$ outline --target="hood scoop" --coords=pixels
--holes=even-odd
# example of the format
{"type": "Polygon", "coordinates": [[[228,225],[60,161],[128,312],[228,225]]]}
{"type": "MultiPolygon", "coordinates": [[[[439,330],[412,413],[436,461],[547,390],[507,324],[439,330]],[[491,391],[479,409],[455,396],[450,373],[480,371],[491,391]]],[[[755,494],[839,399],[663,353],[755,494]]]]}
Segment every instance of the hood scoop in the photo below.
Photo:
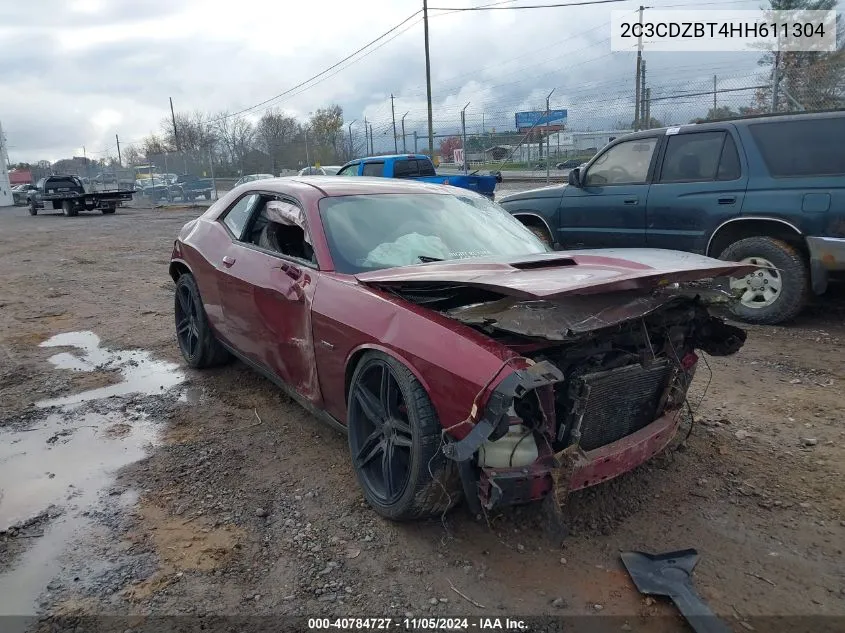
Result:
{"type": "Polygon", "coordinates": [[[533,260],[520,262],[510,263],[511,267],[522,270],[543,269],[557,268],[571,266],[578,266],[577,262],[571,258],[566,258],[556,257],[556,258],[533,260]]]}

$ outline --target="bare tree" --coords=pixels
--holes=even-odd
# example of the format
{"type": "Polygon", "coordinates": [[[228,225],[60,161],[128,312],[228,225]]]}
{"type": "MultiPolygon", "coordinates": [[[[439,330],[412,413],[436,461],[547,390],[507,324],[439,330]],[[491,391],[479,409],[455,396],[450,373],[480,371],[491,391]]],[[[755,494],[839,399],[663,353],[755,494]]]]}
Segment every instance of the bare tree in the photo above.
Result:
{"type": "MultiPolygon", "coordinates": [[[[832,52],[795,51],[766,53],[759,62],[761,66],[767,67],[770,79],[767,86],[757,90],[754,106],[757,111],[768,111],[774,103],[778,111],[796,110],[796,103],[808,110],[832,109],[845,106],[845,30],[841,16],[837,16],[837,50],[832,52]],[[773,100],[772,87],[775,68],[777,72],[778,93],[773,100]]],[[[832,10],[836,8],[837,0],[770,0],[771,10],[832,10]]]]}
{"type": "Polygon", "coordinates": [[[314,139],[315,157],[322,162],[334,162],[345,153],[343,149],[344,142],[343,133],[343,112],[341,106],[335,104],[325,108],[320,108],[311,117],[309,127],[314,139]]]}
{"type": "Polygon", "coordinates": [[[166,142],[160,137],[154,134],[151,134],[144,138],[141,143],[141,150],[148,161],[151,156],[165,153],[167,150],[166,142]]]}
{"type": "Polygon", "coordinates": [[[274,109],[270,109],[263,114],[256,127],[256,139],[258,147],[272,158],[274,174],[281,165],[295,162],[294,144],[301,130],[299,123],[293,118],[274,109]]]}
{"type": "Polygon", "coordinates": [[[144,154],[135,144],[127,146],[123,149],[122,156],[126,164],[130,166],[140,164],[144,161],[144,154]]]}
{"type": "Polygon", "coordinates": [[[239,115],[232,116],[227,112],[221,112],[214,116],[214,129],[224,151],[226,155],[226,159],[241,175],[243,171],[243,161],[247,154],[255,147],[256,130],[250,121],[239,115]]]}

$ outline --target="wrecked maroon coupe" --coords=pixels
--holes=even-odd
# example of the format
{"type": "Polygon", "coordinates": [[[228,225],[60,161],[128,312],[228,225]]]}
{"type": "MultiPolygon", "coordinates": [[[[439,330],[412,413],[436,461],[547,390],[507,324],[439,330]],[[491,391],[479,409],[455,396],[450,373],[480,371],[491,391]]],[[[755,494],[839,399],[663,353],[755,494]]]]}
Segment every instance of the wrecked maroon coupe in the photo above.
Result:
{"type": "Polygon", "coordinates": [[[456,188],[398,181],[306,177],[256,181],[237,187],[184,227],[174,245],[170,272],[176,283],[175,314],[178,343],[191,367],[206,367],[236,356],[271,379],[318,416],[347,431],[353,465],[367,501],[381,514],[392,519],[411,519],[444,511],[464,496],[472,509],[531,501],[597,484],[634,468],[663,449],[676,433],[699,350],[715,355],[734,354],[744,343],[745,333],[709,315],[703,295],[684,283],[717,277],[745,275],[749,267],[685,253],[655,250],[551,252],[509,214],[482,196],[456,188]]]}

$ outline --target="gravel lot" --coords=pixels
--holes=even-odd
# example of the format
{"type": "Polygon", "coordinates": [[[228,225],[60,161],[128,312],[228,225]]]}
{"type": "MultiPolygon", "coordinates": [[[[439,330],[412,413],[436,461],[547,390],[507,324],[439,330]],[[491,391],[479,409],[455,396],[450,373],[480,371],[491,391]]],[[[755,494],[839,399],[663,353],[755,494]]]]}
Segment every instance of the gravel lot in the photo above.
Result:
{"type": "MultiPolygon", "coordinates": [[[[735,358],[707,359],[713,375],[699,370],[693,390],[702,401],[688,441],[618,481],[573,495],[566,510],[573,533],[561,543],[548,536],[541,507],[513,508],[477,521],[460,508],[440,520],[408,525],[386,523],[366,507],[354,479],[345,438],[315,420],[266,381],[239,364],[203,373],[184,368],[175,342],[168,260],[176,230],[199,210],[122,208],[113,216],[28,215],[25,208],[0,208],[0,271],[2,278],[0,337],[0,615],[173,615],[270,616],[297,615],[591,615],[609,630],[685,631],[686,626],[667,602],[640,597],[619,562],[619,551],[637,549],[658,552],[695,546],[701,555],[694,584],[736,631],[775,629],[763,616],[801,616],[780,625],[794,629],[801,621],[814,631],[841,630],[845,616],[845,420],[842,387],[845,376],[845,301],[841,292],[825,299],[788,327],[751,327],[748,344],[735,358]]],[[[101,629],[134,630],[122,620],[97,621],[101,629]]],[[[236,630],[262,629],[259,619],[243,619],[236,630]]]]}

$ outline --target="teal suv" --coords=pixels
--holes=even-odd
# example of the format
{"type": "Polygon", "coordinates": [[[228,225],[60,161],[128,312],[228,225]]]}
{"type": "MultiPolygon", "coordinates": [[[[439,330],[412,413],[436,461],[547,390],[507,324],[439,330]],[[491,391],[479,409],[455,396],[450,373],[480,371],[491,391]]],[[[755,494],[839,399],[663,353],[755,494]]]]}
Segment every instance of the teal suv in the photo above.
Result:
{"type": "Polygon", "coordinates": [[[748,322],[770,324],[786,321],[800,312],[812,294],[824,294],[831,278],[845,271],[845,111],[760,117],[649,130],[623,136],[604,147],[592,160],[570,172],[568,184],[522,192],[501,198],[501,205],[550,245],[564,249],[599,248],[658,248],[688,251],[728,260],[754,263],[763,267],[749,276],[730,280],[730,287],[739,299],[734,308],[735,315],[748,322]]]}

